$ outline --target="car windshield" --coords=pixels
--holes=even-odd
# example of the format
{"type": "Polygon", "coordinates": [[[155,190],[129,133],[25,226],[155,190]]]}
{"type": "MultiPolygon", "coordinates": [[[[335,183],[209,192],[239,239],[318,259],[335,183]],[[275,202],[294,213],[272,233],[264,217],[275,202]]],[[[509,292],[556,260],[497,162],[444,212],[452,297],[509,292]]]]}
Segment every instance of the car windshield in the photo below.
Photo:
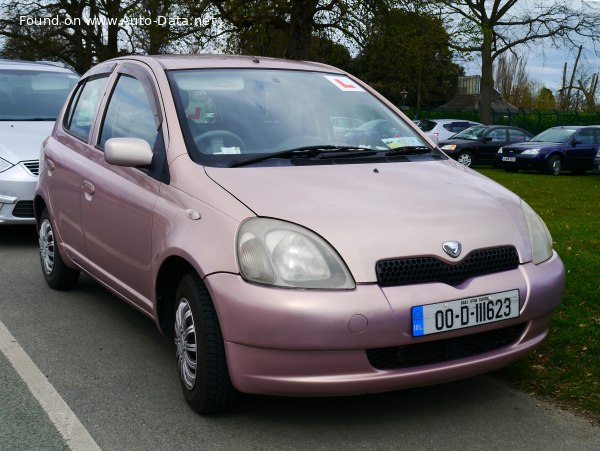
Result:
{"type": "Polygon", "coordinates": [[[437,153],[408,125],[381,102],[346,76],[314,72],[280,70],[234,69],[207,69],[203,70],[175,70],[168,73],[177,104],[179,118],[192,159],[202,164],[224,166],[259,157],[261,162],[274,157],[288,158],[295,155],[285,151],[314,153],[324,150],[338,154],[346,152],[356,155],[362,151],[363,156],[394,151],[407,153],[407,149],[418,149],[420,153],[437,153]]]}
{"type": "Polygon", "coordinates": [[[554,128],[550,128],[532,138],[529,142],[542,142],[563,143],[568,141],[577,131],[576,129],[554,128]]]}
{"type": "Polygon", "coordinates": [[[69,93],[79,78],[76,74],[64,72],[36,70],[22,70],[0,69],[0,120],[7,121],[30,121],[34,120],[45,121],[55,121],[69,93]]]}
{"type": "Polygon", "coordinates": [[[486,132],[487,128],[480,126],[473,126],[466,129],[453,136],[452,139],[459,139],[476,141],[486,132]]]}

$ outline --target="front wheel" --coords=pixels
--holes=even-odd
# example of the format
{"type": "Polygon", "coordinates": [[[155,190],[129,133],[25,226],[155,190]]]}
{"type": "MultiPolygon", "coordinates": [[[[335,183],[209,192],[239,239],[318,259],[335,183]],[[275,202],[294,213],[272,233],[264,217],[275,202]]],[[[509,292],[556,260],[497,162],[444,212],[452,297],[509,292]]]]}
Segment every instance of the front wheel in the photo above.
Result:
{"type": "Polygon", "coordinates": [[[556,155],[554,155],[549,158],[546,163],[546,173],[550,175],[560,175],[560,174],[562,167],[562,162],[560,157],[556,155]]]}
{"type": "Polygon", "coordinates": [[[208,291],[199,276],[194,273],[189,273],[182,278],[177,291],[175,307],[175,341],[177,362],[179,370],[180,380],[185,398],[192,409],[201,414],[213,414],[225,412],[234,402],[235,392],[229,376],[222,334],[217,316],[208,291]]]}
{"type": "Polygon", "coordinates": [[[473,163],[473,156],[470,152],[464,151],[458,155],[457,160],[460,163],[467,167],[470,167],[473,163]]]}
{"type": "Polygon", "coordinates": [[[50,287],[57,290],[65,290],[73,288],[78,283],[79,271],[68,267],[64,262],[59,249],[56,239],[56,235],[47,209],[44,209],[41,215],[38,232],[39,242],[40,261],[45,280],[50,287]]]}

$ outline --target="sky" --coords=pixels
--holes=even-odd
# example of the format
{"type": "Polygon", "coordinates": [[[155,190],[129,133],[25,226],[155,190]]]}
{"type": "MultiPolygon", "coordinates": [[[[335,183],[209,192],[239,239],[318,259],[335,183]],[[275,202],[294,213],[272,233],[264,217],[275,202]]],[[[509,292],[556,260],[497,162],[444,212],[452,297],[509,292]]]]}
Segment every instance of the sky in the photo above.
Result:
{"type": "MultiPolygon", "coordinates": [[[[561,87],[564,63],[567,62],[567,78],[569,78],[577,55],[578,48],[569,48],[563,47],[558,49],[549,47],[541,48],[537,46],[529,49],[525,48],[518,53],[527,55],[528,59],[527,70],[530,80],[535,81],[552,90],[555,91],[561,87]]],[[[590,73],[600,72],[600,56],[596,55],[591,46],[585,47],[579,62],[579,68],[587,67],[590,73]]],[[[481,75],[481,66],[480,61],[467,62],[459,61],[457,62],[464,66],[466,71],[466,75],[481,75]]]]}
{"type": "MultiPolygon", "coordinates": [[[[517,52],[528,57],[527,70],[530,80],[536,81],[555,92],[561,87],[564,63],[567,62],[567,78],[569,78],[574,65],[578,50],[577,46],[556,48],[548,44],[544,45],[533,43],[528,47],[517,47],[517,52]]],[[[589,40],[581,40],[584,47],[578,68],[587,68],[589,73],[600,72],[600,45],[595,45],[599,53],[595,53],[593,43],[589,40]]],[[[465,67],[467,75],[479,75],[481,71],[481,65],[479,59],[472,62],[456,61],[465,67]]],[[[570,0],[568,5],[578,8],[583,8],[581,0],[570,0]]],[[[588,4],[597,5],[600,12],[600,0],[586,0],[588,4]]],[[[539,1],[525,1],[520,4],[530,6],[539,1]]],[[[541,3],[554,3],[554,0],[541,0],[541,3]]]]}

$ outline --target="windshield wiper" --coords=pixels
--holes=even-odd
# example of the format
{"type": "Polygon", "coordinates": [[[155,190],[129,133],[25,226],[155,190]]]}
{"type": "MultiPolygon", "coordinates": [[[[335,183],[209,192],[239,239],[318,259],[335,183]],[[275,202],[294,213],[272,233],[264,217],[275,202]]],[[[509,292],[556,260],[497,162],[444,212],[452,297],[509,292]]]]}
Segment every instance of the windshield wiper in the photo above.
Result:
{"type": "Polygon", "coordinates": [[[432,150],[425,146],[402,146],[390,150],[386,152],[385,156],[402,155],[416,155],[428,153],[432,150]]]}
{"type": "Polygon", "coordinates": [[[361,157],[375,155],[377,152],[367,148],[352,146],[320,145],[314,145],[312,146],[304,146],[255,157],[253,157],[243,160],[235,160],[230,163],[228,167],[239,167],[256,163],[276,158],[289,158],[298,157],[311,158],[315,157],[326,158],[332,158],[361,157]],[[338,152],[343,154],[338,154],[338,152]]]}

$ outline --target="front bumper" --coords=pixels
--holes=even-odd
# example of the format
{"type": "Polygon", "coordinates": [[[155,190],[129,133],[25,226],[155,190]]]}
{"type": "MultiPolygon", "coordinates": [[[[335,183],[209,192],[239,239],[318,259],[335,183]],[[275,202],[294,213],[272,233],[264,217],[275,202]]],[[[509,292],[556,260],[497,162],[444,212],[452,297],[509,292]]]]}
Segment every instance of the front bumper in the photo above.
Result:
{"type": "Polygon", "coordinates": [[[22,164],[18,164],[0,174],[0,224],[35,224],[35,219],[33,213],[33,200],[38,178],[27,171],[22,164]]]}
{"type": "Polygon", "coordinates": [[[333,291],[287,290],[249,284],[236,275],[222,273],[209,275],[205,281],[213,297],[222,328],[231,378],[235,387],[242,392],[281,395],[316,396],[356,394],[385,391],[439,383],[471,376],[499,368],[525,356],[544,340],[552,311],[559,305],[564,287],[564,266],[555,252],[551,259],[539,265],[527,263],[514,270],[473,278],[456,287],[438,283],[382,288],[374,284],[360,285],[353,291],[333,291]],[[420,337],[413,337],[411,331],[411,306],[469,297],[515,288],[520,290],[520,316],[516,318],[495,323],[420,337]],[[491,351],[435,363],[396,369],[376,369],[369,361],[367,350],[412,345],[429,342],[433,345],[454,338],[517,325],[523,326],[520,333],[512,342],[491,351]]]}
{"type": "Polygon", "coordinates": [[[496,166],[505,169],[534,170],[540,171],[545,169],[545,165],[546,161],[544,156],[540,154],[536,155],[506,154],[496,154],[495,161],[496,166]],[[515,158],[515,161],[502,161],[503,157],[515,158]]]}

